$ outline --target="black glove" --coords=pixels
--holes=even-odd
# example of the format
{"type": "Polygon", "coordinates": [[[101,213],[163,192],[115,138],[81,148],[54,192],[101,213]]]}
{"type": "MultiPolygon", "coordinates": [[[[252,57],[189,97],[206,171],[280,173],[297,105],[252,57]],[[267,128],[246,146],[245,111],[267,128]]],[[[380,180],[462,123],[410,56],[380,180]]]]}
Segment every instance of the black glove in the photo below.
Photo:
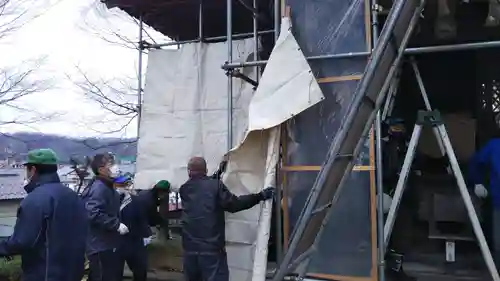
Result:
{"type": "Polygon", "coordinates": [[[5,256],[4,259],[6,262],[9,262],[13,260],[13,257],[11,256],[5,256]]]}
{"type": "Polygon", "coordinates": [[[261,191],[259,194],[261,196],[261,200],[265,200],[272,199],[274,197],[276,189],[273,187],[268,187],[261,191]]]}
{"type": "Polygon", "coordinates": [[[228,161],[226,160],[222,160],[224,161],[221,161],[219,165],[219,169],[218,169],[221,174],[224,173],[227,167],[228,161]]]}

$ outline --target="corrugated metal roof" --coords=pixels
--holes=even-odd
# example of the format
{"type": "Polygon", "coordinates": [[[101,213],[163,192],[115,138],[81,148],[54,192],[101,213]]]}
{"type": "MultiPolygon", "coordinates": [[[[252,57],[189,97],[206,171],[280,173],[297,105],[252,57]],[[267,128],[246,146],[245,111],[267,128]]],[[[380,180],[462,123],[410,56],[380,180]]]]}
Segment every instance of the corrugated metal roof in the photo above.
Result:
{"type": "Polygon", "coordinates": [[[23,184],[24,180],[24,169],[2,169],[0,172],[0,200],[17,199],[23,199],[26,195],[23,184]]]}

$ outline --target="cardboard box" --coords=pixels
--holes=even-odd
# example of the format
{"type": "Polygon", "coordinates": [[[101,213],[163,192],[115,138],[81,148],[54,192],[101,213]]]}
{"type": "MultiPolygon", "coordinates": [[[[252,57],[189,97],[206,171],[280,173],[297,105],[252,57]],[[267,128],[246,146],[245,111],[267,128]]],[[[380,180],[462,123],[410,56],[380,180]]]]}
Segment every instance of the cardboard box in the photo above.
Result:
{"type": "MultiPolygon", "coordinates": [[[[462,114],[442,114],[442,118],[448,133],[451,142],[458,160],[463,163],[467,162],[471,156],[475,153],[476,120],[472,118],[467,114],[462,114]]],[[[439,158],[441,155],[437,140],[432,128],[426,126],[422,131],[417,150],[418,152],[433,158],[439,158]]]]}

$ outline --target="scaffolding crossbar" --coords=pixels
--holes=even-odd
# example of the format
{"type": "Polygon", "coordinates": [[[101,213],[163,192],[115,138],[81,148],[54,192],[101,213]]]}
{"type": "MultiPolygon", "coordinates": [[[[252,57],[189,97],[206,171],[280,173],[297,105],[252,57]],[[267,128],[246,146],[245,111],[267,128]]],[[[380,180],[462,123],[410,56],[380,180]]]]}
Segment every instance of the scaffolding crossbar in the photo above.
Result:
{"type": "MultiPolygon", "coordinates": [[[[404,52],[405,55],[415,55],[431,53],[445,52],[462,51],[482,49],[492,48],[496,48],[500,47],[500,41],[490,41],[488,42],[466,43],[449,45],[433,46],[410,48],[406,48],[404,52]]],[[[314,56],[305,57],[308,60],[338,59],[366,57],[371,56],[371,52],[348,52],[350,53],[329,54],[314,56]]],[[[265,60],[261,60],[259,61],[255,61],[240,63],[227,63],[221,66],[223,69],[240,68],[246,67],[263,66],[268,62],[265,60]]]]}

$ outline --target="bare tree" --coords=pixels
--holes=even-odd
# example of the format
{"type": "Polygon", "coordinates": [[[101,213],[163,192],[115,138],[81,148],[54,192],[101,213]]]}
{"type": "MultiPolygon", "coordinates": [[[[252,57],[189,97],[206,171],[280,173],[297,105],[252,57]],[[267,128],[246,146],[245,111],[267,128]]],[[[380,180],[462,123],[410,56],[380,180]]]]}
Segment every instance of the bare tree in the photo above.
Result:
{"type": "Polygon", "coordinates": [[[29,22],[39,17],[55,5],[57,5],[59,1],[42,0],[43,1],[29,0],[0,0],[0,40],[4,40],[29,22]]]}
{"type": "Polygon", "coordinates": [[[99,118],[106,118],[101,123],[105,121],[112,127],[105,131],[97,131],[102,134],[115,134],[124,130],[138,117],[139,107],[137,97],[137,89],[133,86],[136,81],[133,77],[120,77],[111,79],[95,78],[91,77],[77,66],[77,71],[79,78],[75,79],[68,76],[71,81],[79,88],[83,95],[97,104],[103,111],[105,116],[99,118]]]}
{"type": "MultiPolygon", "coordinates": [[[[59,114],[52,114],[42,113],[32,109],[24,104],[25,98],[31,95],[41,93],[50,89],[52,85],[50,79],[44,78],[40,70],[45,60],[45,56],[40,58],[20,62],[13,66],[6,66],[0,67],[0,112],[5,113],[0,116],[0,126],[15,124],[21,124],[27,126],[34,123],[50,119],[59,114]]],[[[46,0],[39,1],[33,0],[0,0],[0,43],[9,43],[9,37],[28,23],[39,17],[59,2],[58,0],[54,1],[46,0]]]]}
{"type": "Polygon", "coordinates": [[[0,115],[0,126],[15,124],[20,124],[28,126],[34,123],[51,119],[58,115],[57,113],[52,113],[40,112],[29,107],[24,104],[25,98],[32,95],[42,93],[48,90],[52,87],[52,83],[50,79],[40,78],[40,66],[44,60],[33,60],[35,61],[24,62],[23,66],[15,67],[10,67],[0,68],[0,110],[9,112],[9,114],[0,115]]]}
{"type": "MultiPolygon", "coordinates": [[[[101,1],[97,0],[90,5],[84,8],[81,13],[82,17],[80,28],[85,31],[95,35],[106,42],[126,48],[138,50],[139,46],[139,20],[130,16],[123,11],[117,8],[108,9],[101,1]]],[[[143,24],[143,39],[143,44],[152,43],[158,43],[171,42],[171,39],[163,35],[147,25],[143,24]]]]}
{"type": "MultiPolygon", "coordinates": [[[[131,123],[137,121],[136,118],[139,113],[140,102],[138,102],[138,96],[140,92],[138,84],[139,75],[144,79],[144,65],[139,65],[137,61],[130,65],[131,70],[135,70],[135,77],[129,77],[121,76],[110,79],[105,79],[101,77],[93,77],[79,67],[76,72],[79,77],[76,80],[74,75],[70,78],[88,99],[96,103],[108,115],[104,118],[111,128],[105,132],[97,130],[98,133],[110,133],[115,134],[126,129],[131,123]]],[[[155,43],[171,41],[170,39],[151,28],[143,24],[142,35],[142,40],[139,35],[140,30],[139,21],[117,8],[109,9],[100,0],[95,0],[92,4],[81,10],[81,24],[78,26],[83,30],[91,34],[110,44],[124,49],[135,50],[138,57],[148,53],[144,46],[150,43],[155,43]]]]}

